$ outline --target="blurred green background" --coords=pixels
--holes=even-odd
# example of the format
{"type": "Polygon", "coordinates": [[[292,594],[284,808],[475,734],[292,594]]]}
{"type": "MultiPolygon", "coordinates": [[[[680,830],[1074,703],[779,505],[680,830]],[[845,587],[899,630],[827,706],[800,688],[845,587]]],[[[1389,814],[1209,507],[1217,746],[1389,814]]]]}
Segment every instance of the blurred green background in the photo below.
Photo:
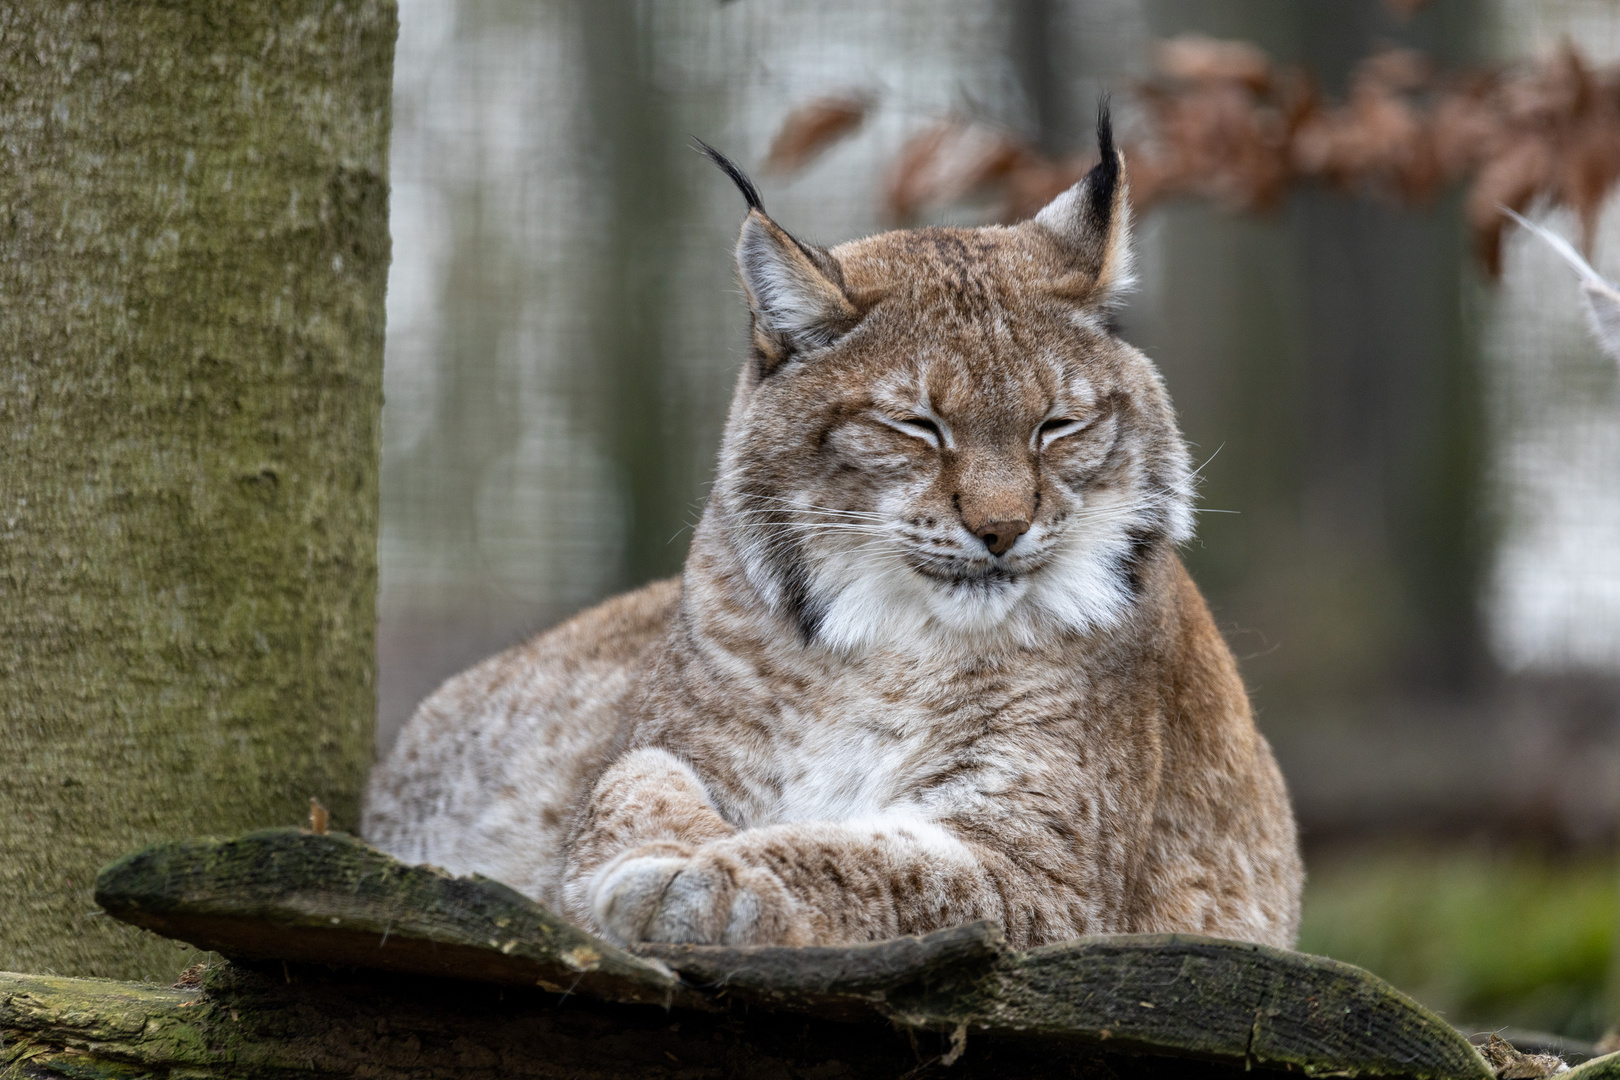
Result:
{"type": "Polygon", "coordinates": [[[1598,1038],[1615,1022],[1609,992],[1620,888],[1620,865],[1611,857],[1593,853],[1555,858],[1528,846],[1493,851],[1465,845],[1436,848],[1389,842],[1346,852],[1319,853],[1312,861],[1299,949],[1348,961],[1375,971],[1470,1032],[1509,1028],[1562,1034],[1589,1041],[1598,1038]]]}
{"type": "MultiPolygon", "coordinates": [[[[1310,874],[1302,947],[1369,966],[1463,1025],[1532,1027],[1591,1040],[1620,1018],[1616,938],[1620,799],[1620,372],[1589,340],[1572,278],[1545,249],[1510,235],[1501,280],[1485,280],[1470,255],[1456,195],[1414,211],[1345,192],[1303,190],[1261,217],[1181,199],[1143,214],[1137,231],[1142,285],[1124,313],[1125,334],[1160,364],[1206,481],[1199,537],[1184,553],[1235,650],[1298,804],[1310,874]]],[[[909,135],[944,117],[967,117],[1018,132],[1056,154],[1084,149],[1098,94],[1111,90],[1125,136],[1141,118],[1131,91],[1150,71],[1153,42],[1189,31],[1249,41],[1316,72],[1328,94],[1342,95],[1353,64],[1386,42],[1420,49],[1448,68],[1542,55],[1569,37],[1597,64],[1620,60],[1620,8],[1606,0],[1446,0],[1394,6],[1375,0],[689,0],[402,0],[396,75],[379,648],[379,744],[385,748],[418,699],[459,668],[613,592],[677,570],[710,473],[746,323],[729,256],[740,216],[736,194],[686,144],[694,132],[756,169],[784,117],[810,99],[854,90],[880,102],[863,128],[795,177],[759,177],[772,214],[804,238],[829,244],[889,226],[881,196],[886,171],[909,135]]],[[[1593,257],[1620,277],[1620,216],[1604,213],[1593,257]]],[[[936,220],[976,222],[983,208],[943,210],[936,220]]],[[[1567,211],[1536,215],[1571,236],[1567,211]]]]}

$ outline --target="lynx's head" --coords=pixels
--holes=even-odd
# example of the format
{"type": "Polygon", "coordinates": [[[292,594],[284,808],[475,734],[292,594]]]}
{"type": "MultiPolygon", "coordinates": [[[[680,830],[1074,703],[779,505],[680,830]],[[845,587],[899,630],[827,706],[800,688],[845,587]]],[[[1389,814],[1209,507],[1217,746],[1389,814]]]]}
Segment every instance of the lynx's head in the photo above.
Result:
{"type": "Polygon", "coordinates": [[[750,204],[736,252],[752,313],[752,350],[730,413],[707,525],[723,531],[752,585],[772,608],[795,622],[806,642],[840,650],[947,643],[1034,645],[1055,635],[1097,633],[1117,624],[1139,598],[1150,562],[1192,533],[1189,458],[1159,376],[1148,358],[1115,336],[1108,312],[1130,280],[1129,213],[1124,166],[1104,112],[1099,118],[1100,165],[1031,220],[1012,227],[928,228],[886,233],[826,250],[801,243],[766,216],[752,184],[717,152],[710,155],[738,182],[750,204]]]}

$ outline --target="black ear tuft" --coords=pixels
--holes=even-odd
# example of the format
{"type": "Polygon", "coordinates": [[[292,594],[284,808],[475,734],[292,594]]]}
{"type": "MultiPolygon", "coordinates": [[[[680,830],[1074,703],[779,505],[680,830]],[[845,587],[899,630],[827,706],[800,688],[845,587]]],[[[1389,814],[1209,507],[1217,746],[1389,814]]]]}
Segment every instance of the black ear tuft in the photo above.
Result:
{"type": "Polygon", "coordinates": [[[757,189],[752,181],[739,167],[723,154],[699,138],[692,136],[703,154],[732,180],[744,197],[750,210],[764,212],[763,204],[757,189]]]}
{"type": "Polygon", "coordinates": [[[1104,232],[1109,228],[1120,172],[1120,159],[1113,140],[1109,98],[1105,95],[1099,101],[1097,119],[1097,136],[1100,155],[1100,162],[1090,170],[1084,180],[1086,203],[1083,209],[1087,224],[1104,232]]]}
{"type": "Polygon", "coordinates": [[[1108,98],[1098,102],[1097,135],[1100,160],[1077,184],[1065,191],[1035,215],[1031,225],[1059,243],[1065,270],[1052,277],[1053,286],[1074,301],[1104,309],[1132,285],[1127,165],[1114,140],[1108,98]]]}

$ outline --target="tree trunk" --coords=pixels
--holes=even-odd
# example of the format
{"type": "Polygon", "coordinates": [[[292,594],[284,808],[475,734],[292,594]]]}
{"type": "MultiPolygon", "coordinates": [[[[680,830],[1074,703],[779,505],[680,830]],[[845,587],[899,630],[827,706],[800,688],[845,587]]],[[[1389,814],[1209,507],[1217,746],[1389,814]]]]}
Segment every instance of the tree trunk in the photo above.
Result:
{"type": "Polygon", "coordinates": [[[386,164],[395,9],[387,0],[63,4],[31,0],[0,7],[0,542],[0,968],[169,980],[187,959],[175,945],[98,916],[90,897],[96,868],[130,848],[160,838],[297,821],[313,795],[351,826],[371,749],[378,433],[388,238],[386,164]]]}
{"type": "Polygon", "coordinates": [[[633,0],[578,0],[585,94],[603,210],[591,311],[592,371],[579,373],[591,383],[585,396],[595,404],[589,416],[601,449],[614,460],[621,479],[628,519],[621,580],[628,588],[681,572],[687,531],[705,490],[691,474],[689,447],[693,435],[685,387],[680,384],[672,344],[676,225],[683,191],[671,158],[677,131],[667,97],[652,77],[656,40],[647,25],[647,7],[633,0]]]}

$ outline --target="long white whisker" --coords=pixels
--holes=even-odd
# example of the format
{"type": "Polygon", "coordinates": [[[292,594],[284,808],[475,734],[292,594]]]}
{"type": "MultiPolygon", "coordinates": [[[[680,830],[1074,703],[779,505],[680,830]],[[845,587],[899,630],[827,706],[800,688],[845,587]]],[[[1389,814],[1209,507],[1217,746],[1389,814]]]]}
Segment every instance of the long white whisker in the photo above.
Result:
{"type": "Polygon", "coordinates": [[[843,510],[825,507],[784,506],[766,507],[742,507],[728,512],[738,514],[757,514],[809,513],[824,514],[828,516],[883,520],[888,520],[886,516],[878,514],[843,510]]]}
{"type": "Polygon", "coordinates": [[[749,525],[760,524],[796,524],[810,526],[822,524],[835,524],[853,527],[874,528],[886,527],[887,522],[854,520],[850,521],[835,519],[828,521],[819,521],[803,519],[783,519],[779,513],[774,511],[769,515],[738,515],[737,519],[749,525]]]}
{"type": "Polygon", "coordinates": [[[836,528],[873,530],[884,527],[874,523],[863,522],[823,521],[786,521],[765,519],[748,521],[741,523],[751,528],[776,526],[787,527],[814,528],[836,528]]]}
{"type": "Polygon", "coordinates": [[[1203,471],[1219,454],[1224,448],[1224,441],[1210,455],[1203,463],[1189,473],[1189,477],[1195,478],[1199,476],[1203,471]]]}
{"type": "Polygon", "coordinates": [[[852,525],[832,523],[787,523],[765,522],[763,523],[749,523],[745,526],[751,530],[772,530],[794,532],[808,535],[813,534],[841,532],[857,533],[863,535],[888,535],[886,531],[873,526],[852,525]]]}
{"type": "Polygon", "coordinates": [[[806,506],[785,498],[752,493],[740,492],[739,497],[758,501],[776,503],[794,511],[805,512],[815,512],[878,519],[883,519],[883,515],[867,512],[842,510],[813,504],[806,506]]]}

